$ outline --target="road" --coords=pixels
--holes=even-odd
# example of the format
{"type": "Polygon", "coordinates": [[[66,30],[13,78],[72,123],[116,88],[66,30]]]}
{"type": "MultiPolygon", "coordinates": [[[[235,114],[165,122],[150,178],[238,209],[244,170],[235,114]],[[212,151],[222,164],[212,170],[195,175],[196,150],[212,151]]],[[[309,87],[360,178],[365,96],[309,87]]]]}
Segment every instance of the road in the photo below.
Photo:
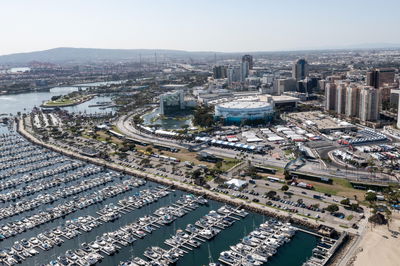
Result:
{"type": "MultiPolygon", "coordinates": [[[[129,119],[133,114],[121,116],[116,122],[117,128],[125,135],[134,139],[148,143],[153,143],[161,145],[173,147],[181,149],[187,149],[193,147],[198,147],[198,144],[170,139],[163,138],[137,130],[134,126],[132,126],[129,119]]],[[[353,173],[350,171],[339,171],[335,168],[326,167],[323,163],[313,163],[309,162],[299,169],[297,170],[324,176],[332,176],[355,180],[360,180],[361,177],[366,180],[370,180],[370,176],[366,173],[353,173]]],[[[284,168],[288,161],[282,160],[278,160],[268,155],[252,154],[248,154],[247,159],[254,163],[272,167],[284,168]]],[[[222,157],[236,158],[242,153],[235,150],[211,146],[207,146],[201,149],[211,154],[222,157]]]]}
{"type": "Polygon", "coordinates": [[[154,135],[147,134],[138,130],[130,124],[130,119],[129,119],[132,115],[124,115],[120,117],[119,118],[116,122],[117,127],[123,134],[136,140],[141,141],[148,143],[152,143],[183,149],[187,149],[191,146],[189,145],[177,140],[160,138],[154,135]]]}

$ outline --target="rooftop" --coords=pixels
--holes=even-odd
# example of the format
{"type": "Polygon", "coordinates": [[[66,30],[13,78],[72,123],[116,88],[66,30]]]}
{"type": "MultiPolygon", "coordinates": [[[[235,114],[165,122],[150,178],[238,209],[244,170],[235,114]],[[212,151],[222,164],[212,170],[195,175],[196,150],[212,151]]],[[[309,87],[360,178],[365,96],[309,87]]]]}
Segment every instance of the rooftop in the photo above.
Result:
{"type": "Polygon", "coordinates": [[[269,103],[265,102],[246,101],[233,101],[231,102],[227,102],[219,104],[218,106],[225,108],[235,108],[252,109],[259,108],[268,107],[272,106],[269,103]]]}

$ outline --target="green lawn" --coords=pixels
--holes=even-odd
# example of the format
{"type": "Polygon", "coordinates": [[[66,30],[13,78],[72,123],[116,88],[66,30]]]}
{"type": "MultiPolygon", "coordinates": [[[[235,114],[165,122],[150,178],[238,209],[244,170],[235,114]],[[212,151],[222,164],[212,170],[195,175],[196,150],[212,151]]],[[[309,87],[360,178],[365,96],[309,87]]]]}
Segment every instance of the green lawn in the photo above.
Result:
{"type": "Polygon", "coordinates": [[[210,175],[206,175],[205,178],[207,182],[208,182],[214,179],[214,177],[210,175]]]}
{"type": "Polygon", "coordinates": [[[46,106],[61,105],[67,105],[72,104],[76,102],[76,100],[74,100],[62,98],[63,99],[61,99],[54,101],[49,101],[45,103],[46,106]]]}
{"type": "Polygon", "coordinates": [[[240,160],[230,158],[226,158],[222,161],[222,165],[221,169],[222,171],[226,171],[228,170],[237,164],[241,162],[240,160]]]}
{"type": "Polygon", "coordinates": [[[349,181],[345,179],[341,178],[331,178],[333,179],[333,183],[339,185],[344,186],[342,187],[353,188],[349,181]]]}
{"type": "Polygon", "coordinates": [[[112,128],[112,130],[120,134],[124,134],[123,133],[117,126],[113,125],[112,128]]]}
{"type": "Polygon", "coordinates": [[[315,191],[323,193],[327,193],[332,195],[336,195],[338,191],[337,188],[333,187],[334,186],[330,187],[317,184],[314,184],[314,187],[315,191]]]}
{"type": "Polygon", "coordinates": [[[312,181],[307,180],[303,180],[304,182],[309,183],[313,185],[316,192],[317,191],[323,193],[327,193],[333,195],[341,196],[353,199],[357,197],[361,204],[364,199],[365,195],[365,191],[356,189],[354,189],[351,185],[349,181],[341,178],[331,178],[333,179],[333,183],[332,184],[328,184],[312,181]]]}

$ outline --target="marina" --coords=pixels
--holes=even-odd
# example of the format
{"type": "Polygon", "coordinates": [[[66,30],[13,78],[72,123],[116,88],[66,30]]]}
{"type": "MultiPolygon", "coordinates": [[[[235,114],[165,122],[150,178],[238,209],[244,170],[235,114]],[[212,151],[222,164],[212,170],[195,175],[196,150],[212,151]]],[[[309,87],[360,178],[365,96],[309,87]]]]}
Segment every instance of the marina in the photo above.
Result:
{"type": "Polygon", "coordinates": [[[230,250],[221,252],[219,259],[219,261],[230,266],[243,265],[262,265],[267,262],[269,258],[276,254],[278,248],[288,242],[297,230],[289,224],[284,224],[275,220],[271,220],[261,224],[258,228],[242,239],[240,243],[230,246],[230,250]]]}
{"type": "MultiPolygon", "coordinates": [[[[165,187],[148,181],[74,159],[32,144],[19,135],[10,124],[7,128],[2,127],[0,138],[0,159],[3,163],[0,172],[0,264],[5,265],[116,265],[120,263],[124,265],[197,265],[198,260],[204,265],[218,260],[221,252],[242,238],[247,230],[251,230],[269,218],[216,202],[165,187]],[[219,246],[211,252],[207,251],[209,246],[219,246]]],[[[307,234],[306,238],[310,241],[307,254],[301,259],[302,263],[307,261],[316,245],[316,237],[307,234]]]]}
{"type": "Polygon", "coordinates": [[[151,261],[147,262],[136,256],[132,261],[125,262],[121,262],[120,265],[167,265],[176,263],[179,259],[179,257],[200,246],[204,242],[211,240],[213,238],[224,229],[232,225],[237,220],[241,219],[237,217],[245,217],[248,213],[242,210],[230,208],[223,206],[218,210],[223,214],[219,214],[215,211],[211,211],[195,223],[196,227],[189,223],[186,228],[186,233],[182,230],[178,230],[174,236],[164,241],[165,244],[171,247],[168,251],[159,247],[150,247],[144,252],[144,256],[151,261]]]}

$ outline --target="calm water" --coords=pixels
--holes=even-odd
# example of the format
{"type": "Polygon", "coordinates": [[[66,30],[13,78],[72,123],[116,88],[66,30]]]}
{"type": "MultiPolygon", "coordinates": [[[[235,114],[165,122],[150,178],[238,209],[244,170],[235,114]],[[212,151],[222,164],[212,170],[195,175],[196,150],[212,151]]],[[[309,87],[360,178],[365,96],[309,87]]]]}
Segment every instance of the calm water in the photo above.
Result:
{"type": "MultiPolygon", "coordinates": [[[[212,261],[217,262],[220,252],[229,249],[229,246],[236,244],[246,235],[268,218],[251,212],[246,218],[236,222],[234,225],[224,230],[211,241],[205,242],[198,248],[187,254],[178,261],[177,265],[183,266],[194,265],[207,265],[212,261]]],[[[84,233],[78,237],[70,240],[65,240],[62,246],[57,246],[47,252],[41,251],[40,255],[28,259],[21,265],[40,265],[55,259],[61,254],[65,253],[69,249],[73,250],[77,248],[80,243],[93,241],[97,236],[109,231],[115,230],[145,215],[150,215],[154,211],[160,207],[168,205],[176,201],[184,192],[177,191],[162,199],[157,202],[126,214],[116,221],[111,223],[106,223],[88,233],[84,233]]],[[[219,208],[222,204],[215,201],[210,201],[208,206],[201,206],[197,209],[178,219],[170,225],[162,227],[142,239],[139,239],[129,246],[123,247],[119,252],[112,256],[106,256],[99,265],[116,265],[121,261],[125,261],[137,256],[144,258],[143,253],[148,246],[159,246],[166,249],[171,248],[163,243],[167,239],[179,229],[184,229],[188,223],[193,223],[211,210],[219,208]]],[[[277,253],[266,265],[272,265],[281,266],[286,265],[290,266],[301,265],[310,255],[317,242],[317,238],[311,235],[301,232],[297,232],[292,241],[280,248],[277,253]]],[[[84,210],[80,210],[72,214],[67,216],[67,219],[78,217],[85,214],[90,214],[96,216],[95,211],[98,211],[104,204],[108,204],[129,195],[133,195],[135,191],[149,187],[155,186],[157,184],[149,182],[146,186],[130,191],[108,200],[100,204],[93,205],[84,210]]],[[[35,229],[17,236],[18,239],[31,237],[44,230],[53,228],[63,223],[65,219],[59,219],[53,222],[47,223],[35,229]]],[[[15,241],[16,237],[11,239],[15,241]]]]}
{"type": "MultiPolygon", "coordinates": [[[[0,114],[16,114],[21,111],[22,113],[31,111],[35,107],[39,107],[43,102],[51,99],[51,97],[59,95],[64,95],[77,90],[77,87],[56,87],[47,92],[34,92],[11,95],[4,95],[0,96],[0,114]]],[[[107,96],[100,96],[94,98],[91,100],[76,106],[65,107],[61,108],[69,111],[74,112],[98,113],[111,112],[113,109],[100,109],[100,107],[87,107],[90,105],[96,104],[96,102],[102,102],[111,100],[111,98],[107,96]]]]}

